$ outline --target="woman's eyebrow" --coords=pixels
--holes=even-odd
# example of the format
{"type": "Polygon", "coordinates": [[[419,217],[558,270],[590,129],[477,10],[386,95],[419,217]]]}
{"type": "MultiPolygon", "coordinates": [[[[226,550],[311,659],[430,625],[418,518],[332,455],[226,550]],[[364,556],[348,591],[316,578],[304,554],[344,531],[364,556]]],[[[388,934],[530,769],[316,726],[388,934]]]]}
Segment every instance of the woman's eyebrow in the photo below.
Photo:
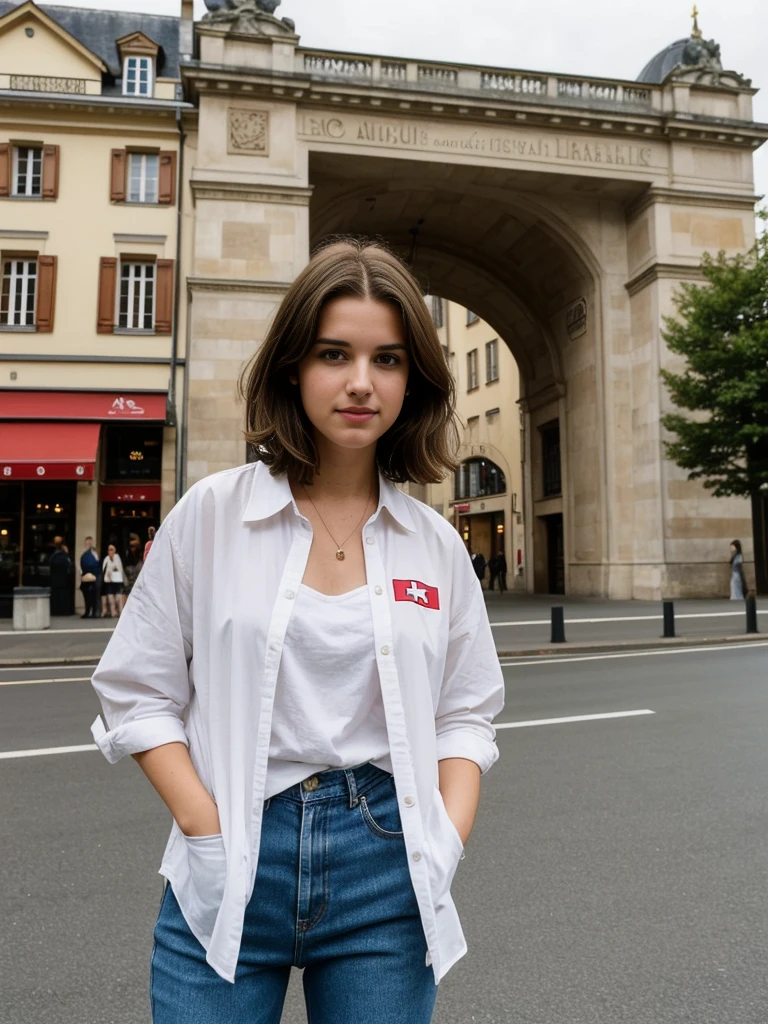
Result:
{"type": "MultiPolygon", "coordinates": [[[[315,341],[315,345],[323,344],[332,345],[339,347],[352,347],[350,342],[324,338],[319,338],[315,341]]],[[[381,345],[376,347],[375,351],[383,351],[406,350],[406,346],[402,343],[392,343],[381,345]]]]}

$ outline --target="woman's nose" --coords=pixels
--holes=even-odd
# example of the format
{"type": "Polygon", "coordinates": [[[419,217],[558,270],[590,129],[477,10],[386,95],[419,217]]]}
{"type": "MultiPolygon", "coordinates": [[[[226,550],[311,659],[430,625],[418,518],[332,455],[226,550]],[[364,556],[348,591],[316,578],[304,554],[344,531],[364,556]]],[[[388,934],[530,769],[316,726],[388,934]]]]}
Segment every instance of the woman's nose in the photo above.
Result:
{"type": "Polygon", "coordinates": [[[370,367],[367,360],[363,361],[361,360],[351,364],[347,387],[348,394],[369,394],[372,389],[370,367]]]}

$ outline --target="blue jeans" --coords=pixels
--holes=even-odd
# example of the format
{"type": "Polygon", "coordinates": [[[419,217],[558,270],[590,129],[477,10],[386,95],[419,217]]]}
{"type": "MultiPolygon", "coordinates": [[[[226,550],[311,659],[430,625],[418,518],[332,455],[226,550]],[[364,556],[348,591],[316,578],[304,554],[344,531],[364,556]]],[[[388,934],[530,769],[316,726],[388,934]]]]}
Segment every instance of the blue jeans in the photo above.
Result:
{"type": "Polygon", "coordinates": [[[205,960],[205,952],[184,921],[170,884],[166,885],[154,934],[150,989],[154,1024],[279,1024],[292,965],[303,969],[303,984],[309,1024],[430,1024],[437,992],[432,969],[426,965],[427,948],[409,873],[393,776],[369,764],[351,769],[325,771],[271,798],[265,805],[259,860],[254,890],[246,910],[240,955],[234,985],[220,978],[205,960]]]}

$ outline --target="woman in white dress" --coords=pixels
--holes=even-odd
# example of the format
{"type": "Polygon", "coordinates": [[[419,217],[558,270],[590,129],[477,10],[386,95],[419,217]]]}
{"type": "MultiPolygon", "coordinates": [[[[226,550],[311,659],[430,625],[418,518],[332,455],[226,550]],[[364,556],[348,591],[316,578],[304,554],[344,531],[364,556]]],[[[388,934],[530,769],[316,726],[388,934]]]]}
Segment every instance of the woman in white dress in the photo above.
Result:
{"type": "Polygon", "coordinates": [[[731,560],[730,593],[730,600],[744,600],[747,595],[747,586],[744,572],[742,546],[740,540],[736,539],[730,544],[731,560]]]}

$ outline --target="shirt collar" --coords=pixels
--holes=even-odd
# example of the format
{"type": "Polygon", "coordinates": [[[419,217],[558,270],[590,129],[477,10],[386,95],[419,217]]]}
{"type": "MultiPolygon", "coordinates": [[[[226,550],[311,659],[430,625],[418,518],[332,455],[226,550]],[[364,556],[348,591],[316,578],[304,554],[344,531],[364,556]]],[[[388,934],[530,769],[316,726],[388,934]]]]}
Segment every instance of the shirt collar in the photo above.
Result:
{"type": "MultiPolygon", "coordinates": [[[[264,520],[281,511],[289,504],[293,505],[294,511],[298,513],[286,474],[272,475],[265,464],[259,462],[254,470],[249,499],[243,517],[243,522],[252,522],[264,520]]],[[[389,513],[397,523],[410,532],[417,532],[407,496],[379,472],[379,504],[373,519],[377,518],[382,508],[386,508],[389,513]]]]}

